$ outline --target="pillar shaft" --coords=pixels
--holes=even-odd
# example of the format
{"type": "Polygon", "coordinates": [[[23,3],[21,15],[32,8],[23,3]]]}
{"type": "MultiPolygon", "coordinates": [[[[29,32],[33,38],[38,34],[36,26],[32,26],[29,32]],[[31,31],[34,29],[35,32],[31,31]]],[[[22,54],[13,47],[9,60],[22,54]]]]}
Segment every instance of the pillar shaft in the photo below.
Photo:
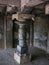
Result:
{"type": "Polygon", "coordinates": [[[6,20],[7,17],[5,15],[4,20],[4,47],[6,50],[6,36],[7,32],[6,34],[7,25],[6,27],[7,23],[7,18],[6,20]]]}
{"type": "Polygon", "coordinates": [[[19,25],[18,33],[18,37],[19,43],[17,46],[16,53],[14,53],[14,58],[17,62],[18,63],[22,65],[23,62],[23,64],[29,62],[29,60],[28,47],[26,41],[26,35],[27,37],[26,32],[26,25],[28,24],[28,20],[29,22],[31,18],[32,20],[32,15],[28,14],[24,14],[20,12],[18,13],[14,15],[13,15],[12,19],[16,18],[17,21],[20,21],[16,23],[19,25]]]}
{"type": "Polygon", "coordinates": [[[27,35],[26,39],[28,47],[30,44],[30,24],[28,24],[27,27],[26,32],[27,30],[27,35]]]}
{"type": "Polygon", "coordinates": [[[21,23],[19,26],[18,34],[19,44],[18,46],[17,44],[17,51],[21,54],[27,53],[28,49],[28,47],[26,43],[26,34],[25,29],[25,25],[21,23]]]}
{"type": "Polygon", "coordinates": [[[22,64],[28,61],[28,47],[26,41],[26,30],[25,32],[26,27],[24,23],[20,23],[19,26],[18,32],[18,36],[19,44],[17,46],[16,53],[14,53],[14,58],[17,62],[18,64],[22,64]]]}
{"type": "Polygon", "coordinates": [[[33,41],[34,35],[34,23],[31,22],[30,25],[30,45],[33,45],[33,41]]]}
{"type": "Polygon", "coordinates": [[[19,45],[22,46],[26,45],[26,36],[25,29],[25,25],[24,24],[20,24],[19,27],[19,32],[18,30],[19,36],[18,34],[19,38],[19,45]]]}

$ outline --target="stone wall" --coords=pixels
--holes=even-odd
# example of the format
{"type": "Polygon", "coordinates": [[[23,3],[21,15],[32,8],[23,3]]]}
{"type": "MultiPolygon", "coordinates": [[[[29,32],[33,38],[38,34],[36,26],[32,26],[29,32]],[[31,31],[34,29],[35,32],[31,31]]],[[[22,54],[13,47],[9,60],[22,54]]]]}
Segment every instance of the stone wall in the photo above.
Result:
{"type": "Polygon", "coordinates": [[[4,18],[0,15],[0,48],[4,48],[4,26],[3,28],[4,24],[3,25],[4,21],[3,23],[4,18]]]}
{"type": "Polygon", "coordinates": [[[47,44],[47,51],[49,54],[49,16],[48,18],[48,33],[47,44]]]}
{"type": "Polygon", "coordinates": [[[7,42],[6,45],[7,48],[12,48],[13,46],[13,25],[12,16],[8,16],[10,17],[7,17],[7,30],[6,35],[7,33],[6,39],[7,37],[6,42],[7,42]]]}
{"type": "Polygon", "coordinates": [[[12,48],[13,46],[13,35],[12,30],[13,32],[12,27],[13,29],[13,23],[11,17],[8,18],[7,16],[7,22],[5,20],[4,22],[4,16],[0,15],[0,48],[5,48],[5,46],[4,39],[5,41],[4,36],[5,36],[4,33],[4,27],[5,26],[6,25],[6,43],[6,48],[12,48]],[[5,23],[5,25],[4,24],[5,21],[7,23],[7,25],[5,23]]]}
{"type": "Polygon", "coordinates": [[[47,40],[48,36],[48,19],[45,17],[37,17],[35,18],[34,27],[34,46],[35,46],[42,49],[47,50],[47,44],[48,38],[47,40]]]}

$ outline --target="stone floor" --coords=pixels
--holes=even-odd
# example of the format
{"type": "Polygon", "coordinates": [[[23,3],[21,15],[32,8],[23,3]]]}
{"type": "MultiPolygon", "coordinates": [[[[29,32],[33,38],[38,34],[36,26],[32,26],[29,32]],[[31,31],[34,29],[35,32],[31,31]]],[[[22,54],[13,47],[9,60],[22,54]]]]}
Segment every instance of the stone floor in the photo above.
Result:
{"type": "MultiPolygon", "coordinates": [[[[23,65],[49,65],[49,57],[45,52],[45,51],[40,50],[37,48],[33,48],[30,50],[32,50],[31,54],[32,52],[32,62],[30,64],[30,62],[26,64],[23,65]]],[[[13,57],[15,50],[16,49],[5,49],[7,50],[3,49],[0,49],[0,65],[18,65],[14,59],[13,57]]]]}

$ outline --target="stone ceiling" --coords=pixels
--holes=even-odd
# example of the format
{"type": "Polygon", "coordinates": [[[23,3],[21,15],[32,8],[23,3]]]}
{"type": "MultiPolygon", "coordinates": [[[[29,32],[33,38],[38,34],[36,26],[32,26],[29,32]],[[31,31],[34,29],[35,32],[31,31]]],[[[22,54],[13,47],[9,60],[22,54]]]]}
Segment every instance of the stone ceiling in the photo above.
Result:
{"type": "Polygon", "coordinates": [[[7,4],[9,6],[10,4],[11,8],[14,4],[17,8],[18,6],[19,11],[23,8],[25,7],[23,6],[28,6],[32,7],[45,2],[49,0],[0,0],[0,11],[1,13],[3,9],[7,4]]]}

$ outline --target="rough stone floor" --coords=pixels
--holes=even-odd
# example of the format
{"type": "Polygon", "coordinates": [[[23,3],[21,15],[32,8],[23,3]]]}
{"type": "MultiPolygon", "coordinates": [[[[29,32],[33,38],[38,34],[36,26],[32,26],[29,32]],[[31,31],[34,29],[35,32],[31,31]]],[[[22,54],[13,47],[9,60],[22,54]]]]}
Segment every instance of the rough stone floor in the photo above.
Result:
{"type": "MultiPolygon", "coordinates": [[[[32,53],[31,51],[32,55],[32,62],[30,64],[29,62],[26,64],[23,65],[49,65],[49,56],[43,51],[36,48],[32,48],[32,53]]],[[[15,49],[9,49],[3,50],[5,49],[0,49],[0,65],[18,65],[14,59],[13,56],[14,51],[15,53],[15,49]]]]}

